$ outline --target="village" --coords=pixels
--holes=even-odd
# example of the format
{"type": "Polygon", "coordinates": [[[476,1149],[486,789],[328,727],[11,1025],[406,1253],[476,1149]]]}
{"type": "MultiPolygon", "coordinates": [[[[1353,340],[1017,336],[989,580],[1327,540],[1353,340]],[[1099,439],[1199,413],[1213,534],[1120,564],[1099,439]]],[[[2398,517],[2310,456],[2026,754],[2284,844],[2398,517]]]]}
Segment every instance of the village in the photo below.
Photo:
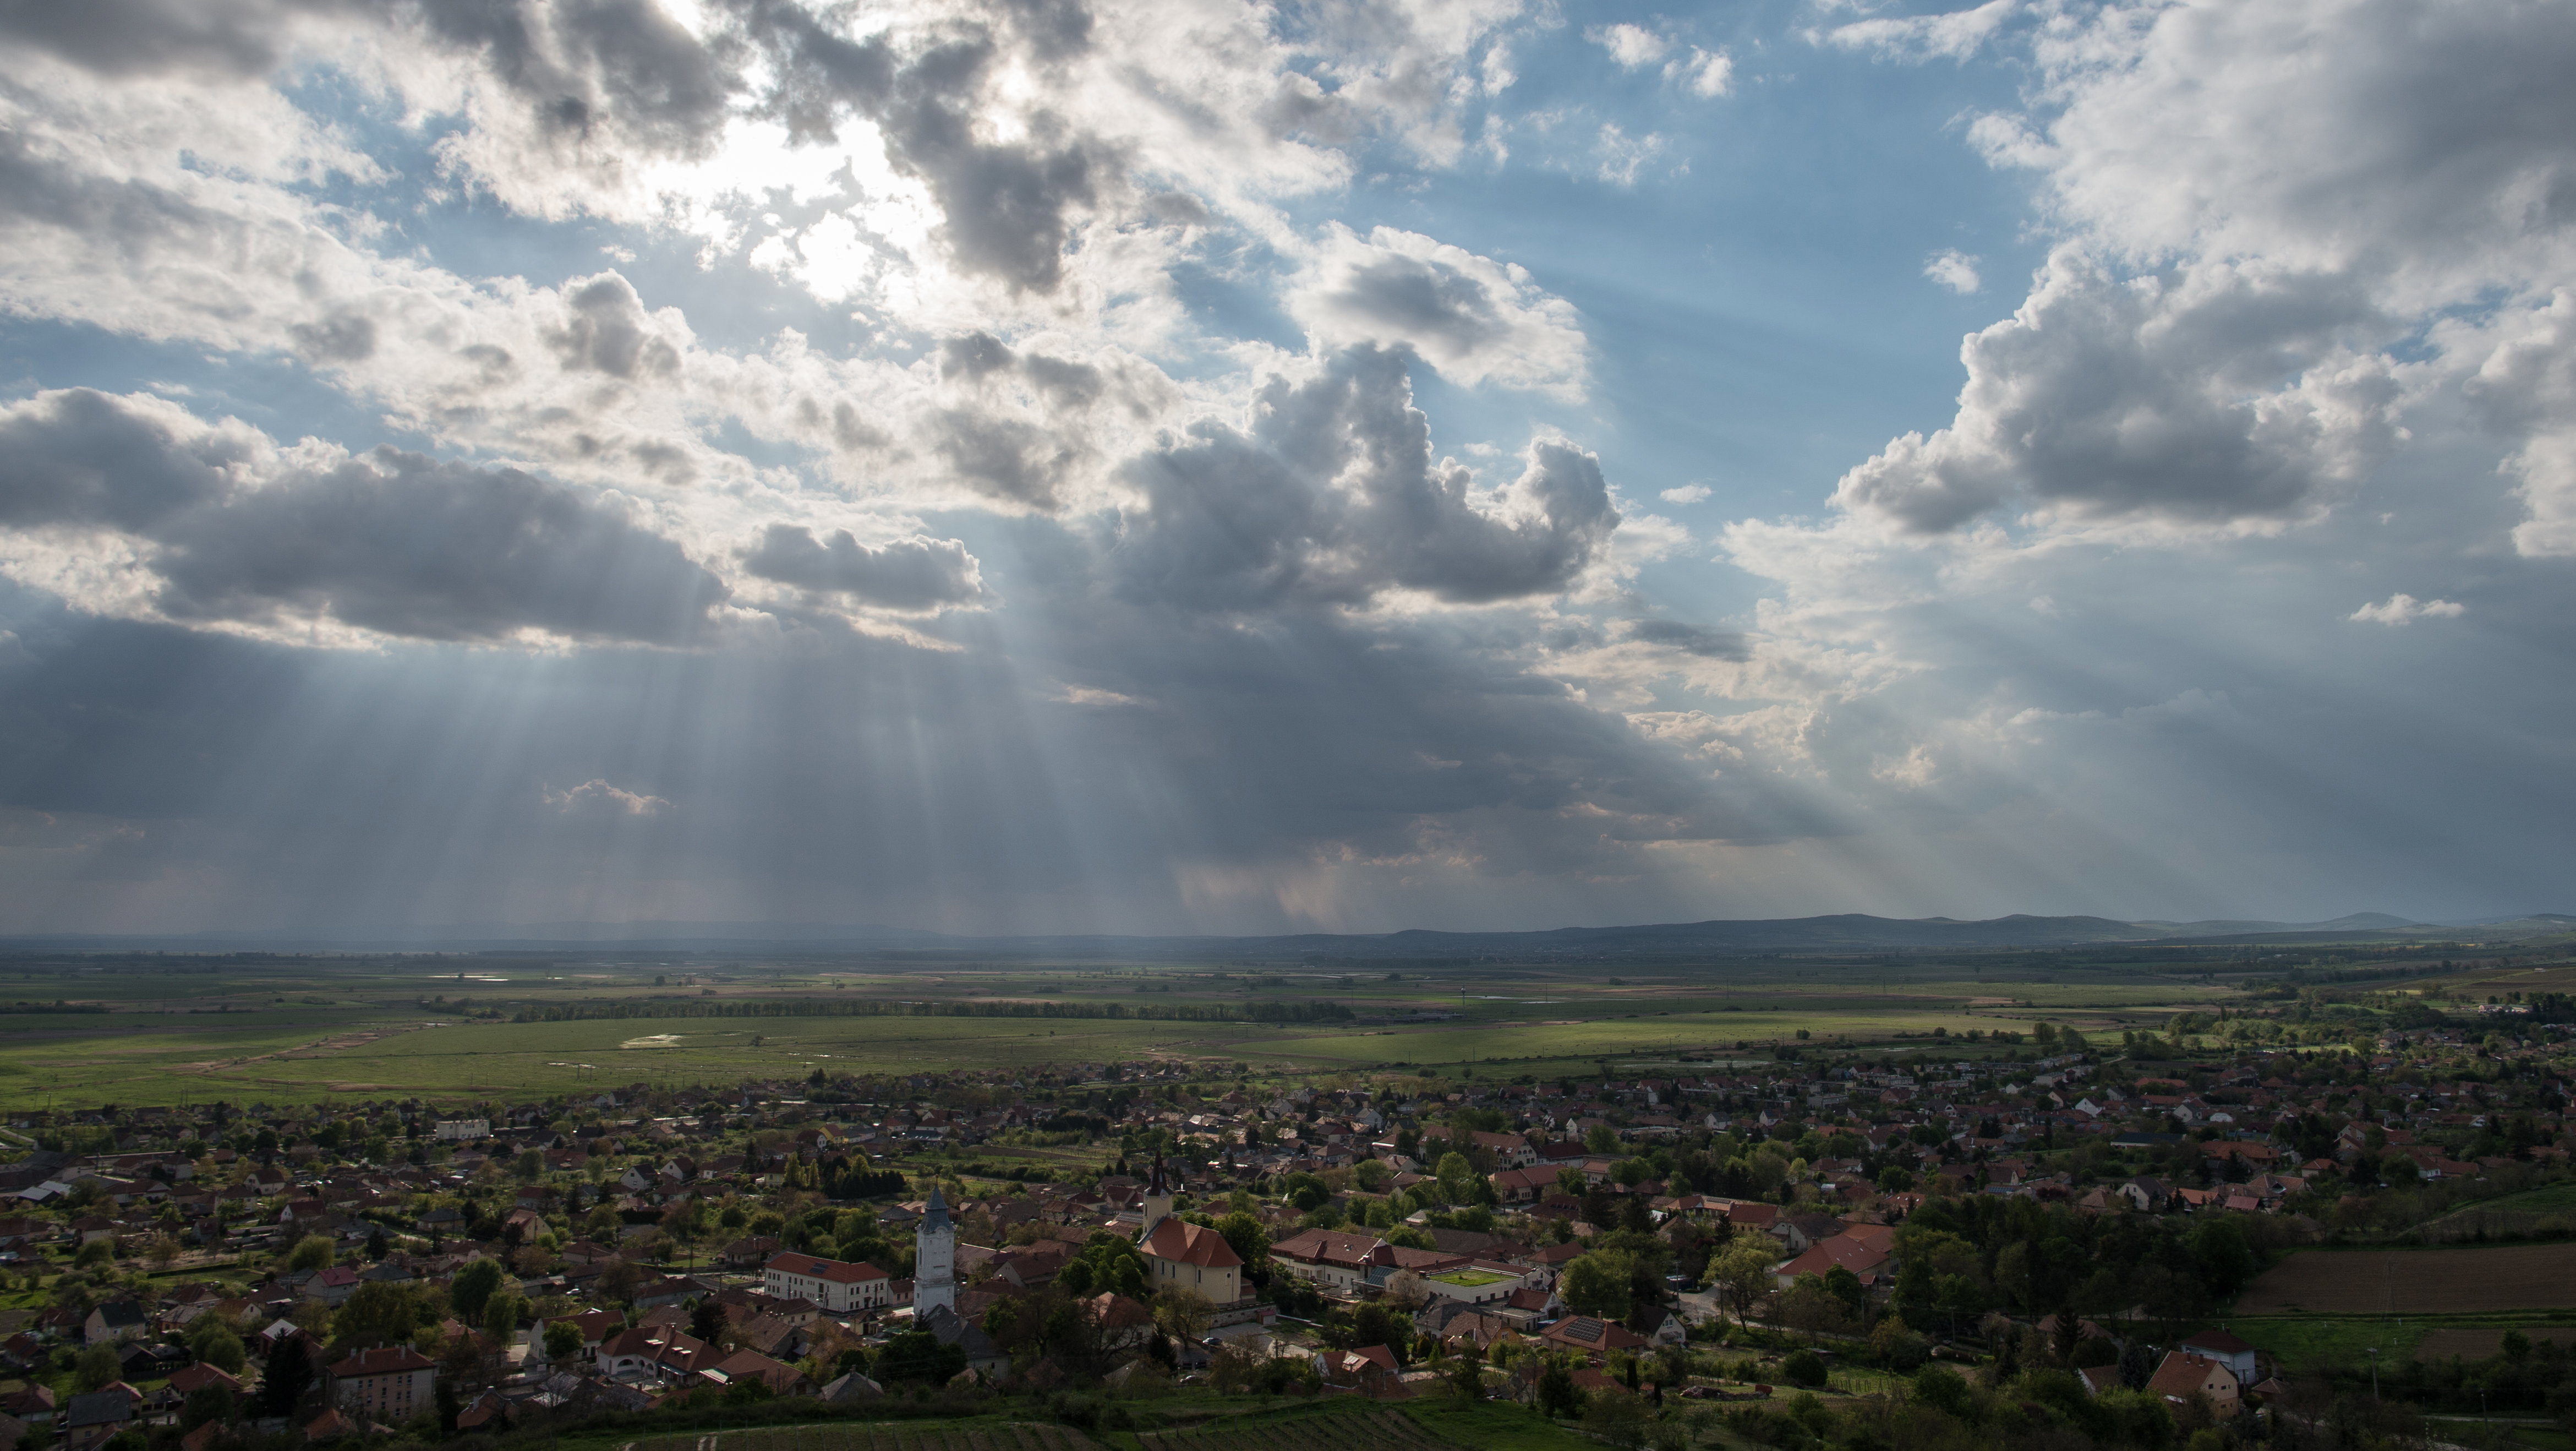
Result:
{"type": "Polygon", "coordinates": [[[1271,1082],[1206,1062],[629,1089],[459,1112],[413,1100],[294,1107],[119,1108],[12,1117],[20,1157],[0,1166],[0,1275],[23,1292],[0,1317],[0,1443],[82,1450],[164,1434],[197,1451],[255,1431],[318,1443],[418,1426],[448,1435],[600,1413],[797,1399],[850,1407],[919,1387],[1002,1396],[1087,1386],[1144,1396],[1177,1385],[1391,1399],[1462,1392],[1575,1416],[1606,1400],[1646,1407],[1830,1386],[1835,1365],[2063,1364],[2090,1394],[2160,1397],[2183,1425],[2225,1422],[2283,1389],[2271,1358],[2208,1320],[2270,1253],[2385,1228],[2389,1216],[2562,1177],[2567,1158],[2565,1029],[2506,1018],[2380,1035],[2361,1053],[2250,1049],[2151,1060],[2051,1028],[1904,1054],[1831,1054],[1706,1072],[1541,1082],[1406,1075],[1271,1082]],[[2105,1243],[2181,1246],[2189,1274],[2035,1264],[2067,1223],[2105,1243]],[[1090,1172],[1011,1155],[1015,1143],[1089,1146],[1090,1172]]]}

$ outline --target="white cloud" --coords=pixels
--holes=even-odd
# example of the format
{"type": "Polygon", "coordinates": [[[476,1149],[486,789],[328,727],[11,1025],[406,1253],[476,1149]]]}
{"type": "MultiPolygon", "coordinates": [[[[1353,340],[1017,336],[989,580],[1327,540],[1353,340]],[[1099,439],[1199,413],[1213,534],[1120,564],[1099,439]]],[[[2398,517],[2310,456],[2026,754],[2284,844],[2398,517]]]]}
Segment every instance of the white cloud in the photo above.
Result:
{"type": "Polygon", "coordinates": [[[1735,63],[1724,49],[1713,52],[1693,46],[1687,55],[1668,63],[1665,69],[1665,78],[1682,85],[1692,93],[1703,98],[1715,98],[1731,93],[1735,63]]]}
{"type": "Polygon", "coordinates": [[[1410,347],[1451,380],[1471,386],[1489,382],[1580,397],[1587,381],[1587,343],[1572,305],[1541,290],[1526,271],[1408,231],[1380,226],[1363,238],[1337,223],[1327,227],[1285,308],[1325,348],[1363,342],[1410,347]]]}
{"type": "Polygon", "coordinates": [[[1839,48],[1870,51],[1884,58],[1904,62],[1919,62],[1935,58],[1964,60],[1982,48],[2021,7],[2020,0],[1990,0],[1970,10],[1919,16],[1873,18],[1844,24],[1821,33],[1822,42],[1839,48]]]}
{"type": "Polygon", "coordinates": [[[1641,169],[1668,148],[1668,139],[1657,132],[1631,138],[1617,123],[1604,123],[1597,136],[1594,151],[1599,163],[1598,174],[1601,180],[1623,187],[1634,185],[1641,169]]]}
{"type": "Polygon", "coordinates": [[[1661,59],[1672,46],[1668,39],[1647,28],[1625,22],[1588,28],[1585,32],[1585,39],[1604,48],[1621,68],[1631,70],[1642,69],[1661,59]]]}
{"type": "Polygon", "coordinates": [[[2433,618],[2456,618],[2466,613],[2466,607],[2459,603],[2438,599],[2419,601],[2412,595],[2400,592],[2381,604],[2364,604],[2347,617],[2354,621],[2399,627],[2418,619],[2433,618]]]}
{"type": "Polygon", "coordinates": [[[625,790],[602,779],[593,779],[563,791],[541,789],[540,796],[544,803],[565,816],[616,817],[636,818],[653,816],[671,808],[672,803],[662,797],[625,790]]]}
{"type": "Polygon", "coordinates": [[[1945,249],[1932,255],[1925,263],[1922,275],[1959,295],[1970,295],[1979,291],[1982,284],[1977,268],[1978,258],[1952,249],[1945,249]]]}
{"type": "Polygon", "coordinates": [[[1692,484],[1665,490],[1659,495],[1664,501],[1678,505],[1689,505],[1703,502],[1713,495],[1711,489],[1704,485],[1692,484]]]}

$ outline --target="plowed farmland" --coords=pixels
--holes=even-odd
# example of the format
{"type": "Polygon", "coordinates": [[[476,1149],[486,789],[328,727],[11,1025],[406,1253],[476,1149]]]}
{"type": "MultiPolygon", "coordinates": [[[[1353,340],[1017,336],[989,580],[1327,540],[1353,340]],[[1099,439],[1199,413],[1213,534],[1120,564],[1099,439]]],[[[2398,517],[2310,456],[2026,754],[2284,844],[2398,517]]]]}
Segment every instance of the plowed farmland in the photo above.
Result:
{"type": "Polygon", "coordinates": [[[2576,1243],[2473,1249],[2296,1253],[2257,1279],[2241,1296],[2236,1307],[2239,1314],[2463,1314],[2576,1307],[2576,1243]]]}
{"type": "Polygon", "coordinates": [[[655,1437],[623,1445],[618,1451],[1096,1451],[1097,1443],[1072,1428],[1046,1423],[985,1424],[957,1426],[933,1422],[895,1422],[772,1428],[655,1437]]]}
{"type": "Polygon", "coordinates": [[[1145,1432],[1138,1438],[1145,1451],[1344,1451],[1357,1446],[1379,1451],[1445,1451],[1452,1446],[1399,1413],[1378,1407],[1360,1411],[1305,1414],[1264,1421],[1239,1422],[1225,1421],[1185,1431],[1145,1432]]]}

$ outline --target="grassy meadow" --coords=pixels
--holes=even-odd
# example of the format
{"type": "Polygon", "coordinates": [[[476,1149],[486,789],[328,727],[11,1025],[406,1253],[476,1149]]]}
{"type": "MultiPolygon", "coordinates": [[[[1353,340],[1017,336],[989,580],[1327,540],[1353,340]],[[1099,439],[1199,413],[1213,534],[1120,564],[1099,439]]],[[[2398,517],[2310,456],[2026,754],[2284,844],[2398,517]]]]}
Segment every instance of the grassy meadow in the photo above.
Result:
{"type": "Polygon", "coordinates": [[[2080,971],[2015,953],[1975,959],[1726,960],[1602,974],[1592,966],[1446,966],[1346,972],[1214,965],[870,960],[864,956],[766,959],[521,954],[483,956],[0,956],[0,1094],[59,1107],[226,1100],[283,1102],[390,1094],[454,1100],[630,1083],[714,1083],[845,1071],[859,1074],[1165,1060],[1243,1063],[1263,1072],[1324,1073],[1400,1067],[1519,1076],[1767,1060],[1780,1046],[1864,1046],[1949,1059],[1976,1053],[1965,1034],[2025,1029],[2042,1017],[2103,1033],[2225,1000],[2226,989],[2146,964],[2094,964],[2080,971]],[[641,1004],[659,1011],[770,999],[830,1004],[862,998],[903,1002],[1032,1001],[1237,1010],[1327,1000],[1350,1008],[1355,1022],[883,1016],[650,1017],[514,1022],[520,1011],[587,1003],[641,1004]],[[24,1011],[23,1005],[60,1003],[104,1011],[24,1011]]]}

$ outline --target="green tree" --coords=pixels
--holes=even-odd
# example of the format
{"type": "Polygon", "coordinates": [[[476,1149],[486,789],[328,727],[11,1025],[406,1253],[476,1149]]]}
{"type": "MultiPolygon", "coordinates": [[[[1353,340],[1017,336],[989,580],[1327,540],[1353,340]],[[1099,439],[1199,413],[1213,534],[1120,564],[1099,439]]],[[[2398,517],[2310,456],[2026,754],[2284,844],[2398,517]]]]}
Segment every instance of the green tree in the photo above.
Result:
{"type": "Polygon", "coordinates": [[[271,1352],[265,1364],[261,1387],[255,1399],[255,1410],[263,1417],[287,1416],[295,1409],[313,1375],[311,1357],[303,1336],[290,1336],[271,1352]]]}
{"type": "Polygon", "coordinates": [[[1967,1382],[1958,1372],[1946,1366],[1929,1363],[1916,1371],[1911,1382],[1911,1398],[1954,1416],[1965,1416],[1969,1402],[1967,1382]]]}
{"type": "Polygon", "coordinates": [[[2193,1253],[2212,1298],[2222,1300],[2231,1296],[2253,1277],[2256,1259],[2233,1216],[2205,1218],[2196,1228],[2193,1237],[2193,1253]]]}
{"type": "Polygon", "coordinates": [[[1792,1353],[1782,1363],[1782,1375],[1792,1384],[1811,1389],[1824,1387],[1829,1381],[1829,1371],[1822,1357],[1812,1350],[1802,1349],[1792,1353]]]}
{"type": "Polygon", "coordinates": [[[1775,1251],[1762,1241],[1767,1237],[1756,1234],[1736,1237],[1710,1262],[1710,1284],[1735,1311],[1741,1324],[1745,1322],[1752,1305],[1769,1293],[1774,1286],[1773,1266],[1777,1258],[1775,1251]]]}
{"type": "Polygon", "coordinates": [[[1452,1206],[1476,1203],[1481,1176],[1477,1175],[1472,1164],[1464,1154],[1453,1151],[1443,1155],[1436,1163],[1435,1174],[1443,1200],[1452,1206]]]}
{"type": "Polygon", "coordinates": [[[1635,1265],[1633,1257],[1616,1250],[1594,1250],[1567,1264],[1560,1290],[1568,1306],[1577,1312],[1609,1320],[1624,1319],[1629,1312],[1635,1265]]]}
{"type": "Polygon", "coordinates": [[[75,1389],[81,1394],[95,1391],[121,1378],[122,1368],[115,1350],[108,1345],[95,1345],[82,1350],[75,1359],[73,1368],[75,1389]]]}
{"type": "Polygon", "coordinates": [[[451,1283],[449,1293],[450,1305],[458,1317],[470,1324],[480,1321],[491,1297],[503,1282],[505,1275],[500,1264],[492,1259],[479,1257],[458,1270],[451,1283]]]}
{"type": "Polygon", "coordinates": [[[506,1345],[516,1334],[527,1307],[527,1301],[514,1289],[505,1289],[488,1297],[481,1328],[495,1343],[506,1345]]]}
{"type": "Polygon", "coordinates": [[[246,1365],[246,1353],[242,1342],[231,1326],[213,1316],[202,1317],[190,1332],[185,1343],[195,1360],[237,1376],[246,1365]]]}
{"type": "Polygon", "coordinates": [[[547,1358],[551,1361],[569,1360],[579,1354],[585,1344],[580,1330],[568,1320],[557,1320],[548,1325],[544,1334],[544,1347],[547,1358]]]}
{"type": "Polygon", "coordinates": [[[875,1379],[884,1384],[911,1383],[938,1385],[944,1384],[966,1368],[966,1354],[960,1346],[942,1343],[928,1330],[914,1330],[891,1337],[877,1359],[875,1379]]]}
{"type": "Polygon", "coordinates": [[[1267,1266],[1268,1242],[1267,1233],[1261,1221],[1248,1211],[1236,1210],[1218,1220],[1215,1227],[1249,1272],[1257,1272],[1267,1266]]]}
{"type": "Polygon", "coordinates": [[[408,1286],[372,1281],[362,1284],[333,1315],[334,1347],[343,1351],[374,1346],[388,1346],[406,1343],[429,1318],[419,1298],[408,1286]]]}
{"type": "Polygon", "coordinates": [[[1606,1124],[1596,1124],[1586,1132],[1584,1141],[1587,1151],[1596,1155],[1614,1155],[1619,1150],[1619,1141],[1616,1132],[1606,1124]]]}
{"type": "Polygon", "coordinates": [[[304,1236],[288,1251],[283,1266],[289,1273],[325,1269],[334,1263],[335,1251],[332,1240],[318,1234],[304,1236]]]}
{"type": "Polygon", "coordinates": [[[237,1396],[231,1387],[218,1382],[201,1386],[187,1395],[180,1412],[179,1425],[183,1433],[192,1431],[209,1422],[231,1422],[237,1416],[237,1396]]]}
{"type": "Polygon", "coordinates": [[[1580,1414],[1583,1405],[1582,1396],[1569,1370],[1561,1364],[1550,1362],[1542,1372],[1535,1387],[1536,1399],[1540,1410],[1549,1417],[1564,1418],[1580,1414]]]}

